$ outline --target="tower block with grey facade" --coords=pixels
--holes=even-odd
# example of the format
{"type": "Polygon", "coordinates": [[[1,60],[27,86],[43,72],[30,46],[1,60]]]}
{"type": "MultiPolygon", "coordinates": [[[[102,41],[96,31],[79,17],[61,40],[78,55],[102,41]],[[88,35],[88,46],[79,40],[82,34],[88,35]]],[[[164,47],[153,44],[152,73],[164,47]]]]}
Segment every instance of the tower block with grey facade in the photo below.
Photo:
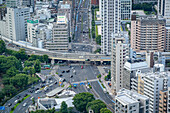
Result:
{"type": "Polygon", "coordinates": [[[118,92],[122,87],[123,89],[123,69],[125,61],[126,56],[129,56],[129,51],[130,45],[129,45],[127,40],[129,39],[125,38],[125,34],[117,33],[119,34],[115,34],[113,35],[112,44],[112,48],[111,63],[111,73],[112,79],[111,77],[112,82],[112,86],[113,92],[114,93],[118,92]]]}
{"type": "Polygon", "coordinates": [[[112,37],[112,33],[118,33],[120,30],[120,24],[121,16],[120,11],[121,13],[120,8],[121,10],[120,0],[100,0],[100,8],[102,24],[102,28],[101,33],[102,33],[101,38],[101,43],[102,49],[101,47],[102,54],[110,54],[111,56],[111,47],[112,43],[111,39],[112,37]]]}

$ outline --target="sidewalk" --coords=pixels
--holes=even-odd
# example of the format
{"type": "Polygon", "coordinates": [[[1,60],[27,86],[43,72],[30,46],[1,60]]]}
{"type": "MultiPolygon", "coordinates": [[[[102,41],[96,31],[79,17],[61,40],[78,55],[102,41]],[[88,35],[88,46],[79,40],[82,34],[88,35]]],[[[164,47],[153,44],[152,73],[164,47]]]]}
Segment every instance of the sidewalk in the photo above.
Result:
{"type": "Polygon", "coordinates": [[[106,88],[106,89],[110,96],[111,95],[112,97],[113,93],[112,95],[112,90],[110,86],[109,88],[108,82],[112,82],[110,81],[105,81],[104,77],[105,79],[105,75],[106,77],[108,73],[106,73],[102,66],[97,66],[98,69],[101,75],[101,80],[103,84],[106,88]]]}

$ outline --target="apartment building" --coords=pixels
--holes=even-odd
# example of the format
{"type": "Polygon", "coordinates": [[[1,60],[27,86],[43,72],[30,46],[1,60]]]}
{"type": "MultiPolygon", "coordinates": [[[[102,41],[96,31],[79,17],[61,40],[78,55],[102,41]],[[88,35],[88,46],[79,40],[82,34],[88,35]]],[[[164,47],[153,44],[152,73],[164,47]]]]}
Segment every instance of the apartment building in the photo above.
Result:
{"type": "Polygon", "coordinates": [[[133,0],[133,3],[136,4],[149,3],[157,3],[159,1],[157,0],[133,0]]]}
{"type": "Polygon", "coordinates": [[[121,2],[121,21],[124,21],[131,20],[131,16],[132,4],[132,0],[120,0],[121,2]]]}
{"type": "Polygon", "coordinates": [[[113,33],[118,33],[120,30],[121,13],[121,7],[120,0],[100,0],[100,10],[102,27],[101,28],[101,53],[103,54],[107,54],[111,55],[112,41],[111,42],[112,34],[113,33]]]}
{"type": "Polygon", "coordinates": [[[112,43],[112,47],[111,64],[111,72],[112,80],[111,78],[112,82],[112,88],[114,93],[118,92],[122,87],[123,89],[123,69],[125,61],[126,56],[129,56],[129,52],[130,46],[128,43],[128,37],[126,37],[124,33],[116,33],[118,34],[113,34],[112,43]]]}
{"type": "Polygon", "coordinates": [[[54,22],[53,27],[53,31],[52,29],[53,34],[52,37],[53,37],[52,41],[47,41],[45,45],[45,48],[49,50],[54,51],[67,52],[68,50],[68,45],[69,41],[68,39],[69,35],[68,28],[68,23],[67,19],[65,15],[58,15],[57,18],[57,22],[54,22]]]}
{"type": "Polygon", "coordinates": [[[165,50],[168,52],[170,52],[170,26],[166,26],[165,30],[166,28],[166,43],[165,50]]]}
{"type": "Polygon", "coordinates": [[[117,94],[115,98],[116,102],[115,111],[115,113],[149,113],[149,98],[145,96],[129,90],[125,89],[121,89],[117,94]]]}
{"type": "Polygon", "coordinates": [[[161,92],[160,90],[159,96],[160,94],[159,99],[159,113],[167,113],[167,99],[168,99],[167,95],[168,91],[166,90],[162,90],[161,92]]]}
{"type": "Polygon", "coordinates": [[[158,51],[163,52],[165,50],[166,38],[166,33],[165,29],[166,21],[164,18],[161,18],[153,16],[141,16],[137,17],[136,15],[134,16],[133,17],[131,23],[131,46],[134,50],[138,52],[151,51],[158,51]]]}
{"type": "Polygon", "coordinates": [[[167,105],[167,112],[170,112],[170,87],[168,87],[167,98],[168,96],[167,105]]]}
{"type": "Polygon", "coordinates": [[[170,26],[170,0],[158,0],[158,14],[162,15],[166,20],[166,24],[169,24],[170,26]]]}

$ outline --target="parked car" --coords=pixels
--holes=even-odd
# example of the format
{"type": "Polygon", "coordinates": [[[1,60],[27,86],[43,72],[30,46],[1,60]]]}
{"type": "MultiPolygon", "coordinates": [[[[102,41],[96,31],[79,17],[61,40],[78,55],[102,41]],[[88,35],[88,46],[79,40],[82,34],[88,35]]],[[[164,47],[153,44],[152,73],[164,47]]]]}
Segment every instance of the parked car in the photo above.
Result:
{"type": "Polygon", "coordinates": [[[65,73],[64,69],[62,72],[63,73],[65,73]]]}
{"type": "Polygon", "coordinates": [[[28,104],[26,103],[24,103],[23,106],[24,107],[28,104]]]}
{"type": "Polygon", "coordinates": [[[62,77],[64,75],[60,74],[59,77],[62,77]]]}
{"type": "Polygon", "coordinates": [[[70,78],[74,77],[72,76],[74,75],[70,75],[70,78]]]}
{"type": "Polygon", "coordinates": [[[81,66],[81,69],[83,69],[83,66],[81,66]]]}
{"type": "Polygon", "coordinates": [[[68,73],[71,71],[69,70],[65,71],[68,73]]]}
{"type": "Polygon", "coordinates": [[[13,104],[11,103],[9,103],[8,106],[9,107],[13,104]]]}

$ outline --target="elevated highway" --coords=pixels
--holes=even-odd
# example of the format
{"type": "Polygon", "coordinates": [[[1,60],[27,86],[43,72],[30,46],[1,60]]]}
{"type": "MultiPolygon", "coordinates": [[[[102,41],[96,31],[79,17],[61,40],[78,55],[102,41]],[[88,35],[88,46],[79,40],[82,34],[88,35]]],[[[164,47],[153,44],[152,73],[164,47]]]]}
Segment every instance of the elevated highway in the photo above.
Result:
{"type": "Polygon", "coordinates": [[[30,46],[26,44],[21,43],[14,41],[11,40],[7,38],[2,36],[1,38],[7,42],[7,48],[10,49],[18,51],[20,48],[24,48],[26,50],[27,54],[32,55],[30,54],[40,55],[44,55],[44,54],[48,55],[50,59],[62,60],[71,61],[95,61],[93,62],[98,61],[102,62],[105,61],[111,61],[111,60],[110,56],[102,55],[103,54],[98,54],[82,53],[84,52],[80,53],[65,53],[61,52],[49,51],[48,50],[35,47],[30,46]],[[9,42],[15,46],[8,46],[8,44],[9,42]]]}

